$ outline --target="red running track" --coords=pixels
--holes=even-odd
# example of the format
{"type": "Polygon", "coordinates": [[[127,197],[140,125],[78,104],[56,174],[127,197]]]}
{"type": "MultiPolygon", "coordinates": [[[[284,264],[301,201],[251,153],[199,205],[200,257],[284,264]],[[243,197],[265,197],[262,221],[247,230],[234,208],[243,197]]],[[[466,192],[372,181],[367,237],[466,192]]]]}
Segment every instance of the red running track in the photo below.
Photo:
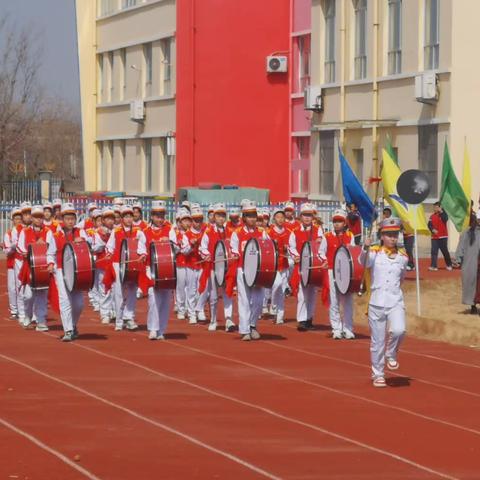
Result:
{"type": "MultiPolygon", "coordinates": [[[[242,343],[236,334],[207,331],[205,325],[191,326],[172,318],[166,342],[148,342],[145,332],[113,332],[113,326],[102,325],[89,307],[80,320],[81,339],[68,345],[60,342],[61,328],[57,318],[50,321],[51,331],[45,334],[23,329],[4,314],[0,319],[0,442],[0,478],[25,479],[250,479],[480,479],[480,352],[439,343],[408,339],[400,356],[401,369],[389,378],[390,388],[379,390],[371,388],[367,331],[353,341],[335,341],[329,338],[324,309],[318,310],[318,330],[299,334],[292,320],[279,327],[266,320],[260,321],[261,341],[242,343]]],[[[5,272],[0,273],[0,303],[6,313],[5,272]]],[[[145,324],[145,299],[138,304],[138,322],[145,324]]],[[[293,318],[293,302],[289,299],[288,318],[293,318]]]]}

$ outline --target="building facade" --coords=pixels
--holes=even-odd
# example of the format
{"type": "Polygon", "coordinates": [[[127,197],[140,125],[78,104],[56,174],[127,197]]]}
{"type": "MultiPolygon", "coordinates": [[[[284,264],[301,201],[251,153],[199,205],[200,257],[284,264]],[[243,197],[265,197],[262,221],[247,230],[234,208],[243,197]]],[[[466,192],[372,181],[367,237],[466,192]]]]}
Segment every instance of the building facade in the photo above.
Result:
{"type": "Polygon", "coordinates": [[[417,168],[427,173],[431,184],[430,203],[439,198],[444,144],[448,142],[455,170],[461,180],[465,143],[472,159],[473,198],[478,199],[480,182],[476,181],[480,173],[480,139],[478,135],[477,118],[480,106],[480,97],[476,91],[478,84],[478,66],[475,62],[475,44],[471,37],[480,8],[480,2],[444,0],[311,0],[311,84],[321,88],[322,109],[313,113],[311,126],[309,199],[318,200],[341,198],[341,183],[337,146],[341,147],[360,180],[367,186],[369,176],[378,176],[381,165],[381,151],[390,137],[402,170],[417,168]]]}

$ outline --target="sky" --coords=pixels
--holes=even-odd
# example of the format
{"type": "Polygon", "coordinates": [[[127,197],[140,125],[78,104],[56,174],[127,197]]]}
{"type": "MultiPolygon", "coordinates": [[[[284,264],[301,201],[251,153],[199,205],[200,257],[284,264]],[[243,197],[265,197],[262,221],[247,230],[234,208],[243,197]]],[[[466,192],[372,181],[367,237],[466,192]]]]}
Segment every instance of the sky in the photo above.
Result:
{"type": "Polygon", "coordinates": [[[44,43],[43,60],[40,75],[41,82],[49,95],[58,96],[67,101],[80,112],[78,63],[77,58],[76,31],[74,0],[16,0],[12,1],[0,0],[0,18],[9,13],[10,20],[20,27],[32,28],[39,33],[44,43]]]}

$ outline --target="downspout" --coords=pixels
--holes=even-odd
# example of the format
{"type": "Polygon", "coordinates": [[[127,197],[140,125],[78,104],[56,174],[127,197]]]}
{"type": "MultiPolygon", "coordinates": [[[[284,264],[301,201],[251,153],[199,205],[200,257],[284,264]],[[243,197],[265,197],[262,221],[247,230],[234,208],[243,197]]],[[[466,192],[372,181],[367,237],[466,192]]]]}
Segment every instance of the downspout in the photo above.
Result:
{"type": "MultiPolygon", "coordinates": [[[[341,34],[340,39],[340,124],[344,127],[344,123],[346,118],[346,106],[345,91],[346,71],[345,62],[347,61],[346,56],[346,35],[347,37],[346,28],[346,0],[342,0],[340,22],[340,30],[341,34]]],[[[345,136],[345,128],[340,128],[339,143],[342,150],[344,150],[345,136]]]]}
{"type": "MultiPolygon", "coordinates": [[[[372,161],[374,164],[374,176],[379,178],[380,172],[380,168],[378,154],[378,130],[377,126],[378,114],[378,84],[377,80],[378,66],[379,24],[378,11],[378,0],[373,0],[373,37],[372,41],[373,45],[372,66],[372,115],[373,119],[372,136],[372,161]]],[[[376,191],[375,198],[378,198],[378,182],[376,185],[376,191]]]]}
{"type": "Polygon", "coordinates": [[[196,62],[195,45],[196,41],[195,37],[196,33],[195,18],[195,4],[196,0],[192,0],[191,4],[192,6],[191,10],[192,46],[191,50],[192,54],[192,166],[191,170],[192,174],[191,181],[191,185],[194,186],[195,184],[195,138],[196,134],[195,125],[196,125],[195,118],[195,108],[196,86],[196,62]]]}

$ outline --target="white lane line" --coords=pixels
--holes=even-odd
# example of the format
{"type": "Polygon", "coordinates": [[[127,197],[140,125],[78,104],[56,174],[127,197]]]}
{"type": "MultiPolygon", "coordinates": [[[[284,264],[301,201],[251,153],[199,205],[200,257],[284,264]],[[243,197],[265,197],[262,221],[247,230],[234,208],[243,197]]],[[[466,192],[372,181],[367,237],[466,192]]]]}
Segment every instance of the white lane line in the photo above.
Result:
{"type": "Polygon", "coordinates": [[[120,405],[97,395],[83,388],[37,369],[36,368],[18,360],[0,353],[0,358],[25,368],[33,372],[57,383],[61,384],[100,402],[130,415],[133,417],[180,437],[192,443],[213,453],[215,453],[236,463],[271,480],[281,480],[281,478],[265,470],[234,455],[210,445],[198,439],[166,425],[162,423],[147,417],[135,411],[120,405]]]}
{"type": "MultiPolygon", "coordinates": [[[[299,348],[287,346],[282,344],[269,341],[263,343],[268,343],[278,348],[295,351],[309,355],[327,359],[338,362],[368,369],[370,370],[370,366],[354,361],[317,353],[299,348]]],[[[409,377],[418,382],[444,389],[471,396],[480,398],[480,394],[462,389],[422,379],[416,376],[411,377],[407,374],[401,374],[393,371],[389,371],[389,374],[397,377],[409,377]]]]}
{"type": "Polygon", "coordinates": [[[347,392],[315,382],[291,376],[271,369],[221,355],[220,355],[196,348],[187,346],[170,340],[167,344],[199,353],[205,355],[243,365],[260,371],[296,382],[315,387],[332,393],[362,401],[368,403],[404,413],[410,415],[427,420],[431,422],[440,424],[480,436],[480,431],[467,427],[416,412],[405,408],[392,405],[378,401],[359,395],[347,392]]]}
{"type": "Polygon", "coordinates": [[[25,438],[34,444],[57,458],[86,477],[91,480],[101,480],[101,479],[89,471],[68,458],[64,455],[58,451],[50,447],[37,438],[28,433],[24,431],[2,418],[0,418],[0,424],[21,436],[25,438]]]}

